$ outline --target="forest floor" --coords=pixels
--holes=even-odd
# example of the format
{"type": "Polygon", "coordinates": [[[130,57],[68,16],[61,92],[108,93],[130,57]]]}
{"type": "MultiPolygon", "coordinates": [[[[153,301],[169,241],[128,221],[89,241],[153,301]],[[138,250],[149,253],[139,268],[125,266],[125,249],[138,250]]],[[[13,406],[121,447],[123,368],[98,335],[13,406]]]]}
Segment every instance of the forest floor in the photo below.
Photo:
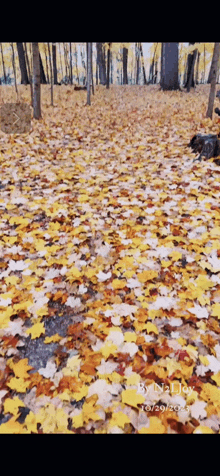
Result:
{"type": "MultiPolygon", "coordinates": [[[[0,131],[0,380],[0,433],[220,433],[220,211],[219,207],[220,169],[212,160],[192,163],[195,156],[187,146],[194,133],[219,133],[220,118],[205,119],[210,85],[198,86],[190,92],[163,92],[156,86],[113,86],[108,90],[101,86],[95,88],[90,107],[86,106],[86,91],[76,92],[69,86],[54,87],[54,107],[50,106],[50,86],[41,86],[42,120],[32,120],[31,132],[24,134],[6,134],[0,131]]],[[[1,87],[3,103],[16,102],[13,87],[1,87]]],[[[20,100],[29,104],[30,87],[19,86],[20,100]]]]}

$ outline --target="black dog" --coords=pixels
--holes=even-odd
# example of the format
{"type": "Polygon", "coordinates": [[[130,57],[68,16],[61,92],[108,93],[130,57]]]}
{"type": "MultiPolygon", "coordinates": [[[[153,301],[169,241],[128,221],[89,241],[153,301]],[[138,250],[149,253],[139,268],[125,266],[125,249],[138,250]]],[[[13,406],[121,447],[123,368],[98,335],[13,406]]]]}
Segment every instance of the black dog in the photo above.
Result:
{"type": "Polygon", "coordinates": [[[219,136],[220,138],[220,134],[216,135],[211,134],[205,135],[198,134],[193,137],[188,145],[188,146],[192,148],[193,152],[196,153],[198,152],[200,154],[197,158],[193,160],[193,162],[197,160],[201,161],[203,156],[205,159],[209,159],[212,157],[217,157],[220,153],[220,142],[218,139],[219,136]]]}

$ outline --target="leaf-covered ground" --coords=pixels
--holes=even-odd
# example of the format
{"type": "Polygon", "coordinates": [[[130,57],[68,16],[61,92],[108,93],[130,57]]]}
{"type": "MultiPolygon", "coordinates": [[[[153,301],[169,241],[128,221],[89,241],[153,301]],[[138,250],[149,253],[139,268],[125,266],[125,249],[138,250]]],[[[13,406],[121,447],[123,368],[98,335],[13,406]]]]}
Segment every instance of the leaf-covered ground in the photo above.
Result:
{"type": "MultiPolygon", "coordinates": [[[[205,119],[209,87],[201,85],[191,92],[160,92],[158,86],[112,86],[109,92],[101,86],[97,88],[90,107],[85,106],[87,92],[76,92],[65,86],[55,88],[54,97],[55,108],[51,108],[49,86],[42,86],[42,121],[32,121],[32,130],[29,134],[9,135],[0,132],[0,286],[0,433],[220,433],[220,211],[219,207],[220,169],[212,160],[193,163],[194,157],[187,145],[194,133],[219,133],[220,119],[205,119]]],[[[12,102],[14,91],[11,87],[3,87],[3,102],[12,102]]],[[[29,102],[30,88],[20,85],[21,100],[29,102]]]]}

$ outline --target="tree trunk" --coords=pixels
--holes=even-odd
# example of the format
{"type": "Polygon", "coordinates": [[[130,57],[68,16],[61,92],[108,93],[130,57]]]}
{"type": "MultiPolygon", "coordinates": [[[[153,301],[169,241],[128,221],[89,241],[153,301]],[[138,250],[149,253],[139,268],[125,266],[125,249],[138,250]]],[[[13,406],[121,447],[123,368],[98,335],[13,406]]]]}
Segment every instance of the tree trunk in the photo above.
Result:
{"type": "Polygon", "coordinates": [[[128,49],[124,47],[123,50],[123,84],[128,84],[127,68],[128,58],[128,49]]]}
{"type": "Polygon", "coordinates": [[[63,71],[62,59],[61,52],[61,43],[59,43],[59,49],[60,63],[61,72],[62,78],[61,78],[62,80],[64,76],[63,71]]]}
{"type": "Polygon", "coordinates": [[[87,44],[87,105],[91,105],[91,68],[92,50],[92,44],[93,43],[89,42],[87,44]]]}
{"type": "Polygon", "coordinates": [[[197,57],[196,68],[196,72],[195,83],[198,84],[199,84],[199,66],[200,56],[200,52],[198,52],[197,57]]]}
{"type": "Polygon", "coordinates": [[[47,82],[44,70],[42,61],[41,56],[39,51],[39,55],[40,69],[40,80],[41,84],[47,84],[47,82]]]}
{"type": "Polygon", "coordinates": [[[69,43],[70,53],[70,83],[72,86],[73,82],[73,78],[72,65],[72,51],[71,42],[69,43]]]}
{"type": "Polygon", "coordinates": [[[19,62],[21,74],[21,84],[29,84],[29,80],[28,77],[26,64],[24,51],[23,44],[21,43],[16,43],[17,47],[19,62]]]}
{"type": "Polygon", "coordinates": [[[135,47],[136,53],[136,83],[138,86],[139,78],[139,58],[140,54],[139,45],[140,44],[136,43],[136,49],[135,47]]]}
{"type": "Polygon", "coordinates": [[[165,74],[165,43],[161,43],[161,76],[160,83],[161,89],[163,89],[165,74]]]}
{"type": "Polygon", "coordinates": [[[26,61],[28,72],[29,81],[30,85],[31,97],[31,105],[33,108],[33,88],[32,77],[32,73],[30,69],[30,66],[28,56],[26,43],[24,43],[24,47],[25,53],[26,61]]]}
{"type": "Polygon", "coordinates": [[[52,63],[51,56],[50,45],[48,41],[48,46],[49,60],[50,70],[50,74],[51,90],[51,103],[52,107],[54,105],[53,102],[53,72],[52,63]]]}
{"type": "Polygon", "coordinates": [[[210,84],[212,80],[213,75],[214,63],[214,49],[213,52],[212,60],[209,72],[208,79],[207,83],[210,84]]]}
{"type": "Polygon", "coordinates": [[[36,120],[41,118],[41,100],[40,71],[40,59],[38,43],[32,43],[33,59],[33,116],[36,120]]]}
{"type": "Polygon", "coordinates": [[[111,50],[110,52],[111,44],[112,43],[108,43],[107,59],[107,77],[106,88],[109,89],[110,75],[110,56],[111,50]]]}
{"type": "Polygon", "coordinates": [[[54,84],[57,84],[58,83],[57,78],[57,68],[56,51],[56,43],[52,43],[52,52],[53,68],[53,72],[54,84]]]}
{"type": "Polygon", "coordinates": [[[162,90],[176,90],[180,89],[179,85],[178,62],[178,43],[163,43],[162,60],[162,65],[161,72],[162,70],[161,78],[162,76],[161,87],[162,90]]]}
{"type": "MultiPolygon", "coordinates": [[[[185,85],[184,83],[184,88],[187,88],[188,93],[190,89],[190,87],[195,87],[194,78],[194,73],[195,57],[197,53],[197,51],[196,49],[193,53],[189,53],[187,59],[187,77],[185,85]]],[[[192,42],[188,44],[190,45],[194,45],[195,43],[196,42],[192,42]]]]}
{"type": "Polygon", "coordinates": [[[46,45],[44,42],[44,51],[45,55],[46,67],[47,81],[48,85],[50,83],[49,70],[48,65],[47,54],[46,45]]]}
{"type": "Polygon", "coordinates": [[[193,87],[195,87],[194,74],[194,70],[197,54],[198,49],[195,49],[192,57],[192,61],[188,78],[187,88],[187,92],[191,91],[190,90],[191,85],[193,85],[193,87]]]}
{"type": "Polygon", "coordinates": [[[143,74],[144,81],[144,85],[146,85],[147,84],[146,75],[144,63],[143,51],[142,47],[142,43],[140,43],[140,47],[141,59],[143,74]]]}
{"type": "Polygon", "coordinates": [[[4,57],[3,54],[2,43],[0,43],[1,47],[1,49],[2,62],[3,70],[4,79],[5,85],[7,81],[7,77],[5,67],[4,57]]]}
{"type": "Polygon", "coordinates": [[[96,43],[97,51],[97,58],[99,74],[99,78],[100,84],[105,85],[107,80],[106,78],[105,63],[103,51],[103,44],[101,43],[96,43]]]}
{"type": "Polygon", "coordinates": [[[212,77],[210,89],[209,99],[208,106],[207,110],[206,117],[212,119],[213,110],[215,95],[216,82],[217,70],[218,63],[220,50],[220,43],[215,43],[214,47],[213,58],[213,62],[212,60],[213,65],[212,72],[212,77]]]}
{"type": "Polygon", "coordinates": [[[16,72],[15,63],[14,48],[13,43],[11,43],[12,53],[12,64],[14,73],[15,87],[17,98],[17,102],[18,100],[18,90],[17,85],[16,72]]]}
{"type": "Polygon", "coordinates": [[[79,80],[78,65],[77,56],[78,54],[76,49],[76,45],[74,43],[75,49],[75,54],[74,52],[76,63],[76,69],[77,81],[79,85],[79,80]]]}

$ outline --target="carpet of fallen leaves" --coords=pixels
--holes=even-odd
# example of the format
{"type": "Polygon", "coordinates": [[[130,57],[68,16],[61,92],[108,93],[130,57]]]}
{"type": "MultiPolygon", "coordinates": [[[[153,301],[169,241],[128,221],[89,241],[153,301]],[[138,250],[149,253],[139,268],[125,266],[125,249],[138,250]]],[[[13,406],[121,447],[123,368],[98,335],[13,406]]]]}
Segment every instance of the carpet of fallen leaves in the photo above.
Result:
{"type": "MultiPolygon", "coordinates": [[[[27,134],[0,134],[0,343],[0,432],[9,433],[220,433],[220,210],[219,205],[220,169],[212,160],[193,163],[195,156],[186,145],[195,133],[218,133],[220,128],[220,118],[205,119],[209,90],[209,85],[200,85],[190,92],[163,92],[156,86],[114,86],[108,91],[102,86],[97,87],[90,107],[86,106],[86,92],[75,92],[69,87],[56,87],[54,93],[55,107],[50,106],[50,91],[48,86],[42,86],[42,120],[32,122],[32,131],[27,134]]],[[[3,102],[13,102],[14,88],[4,87],[3,102]]],[[[29,103],[29,87],[19,86],[21,100],[29,103]]]]}

